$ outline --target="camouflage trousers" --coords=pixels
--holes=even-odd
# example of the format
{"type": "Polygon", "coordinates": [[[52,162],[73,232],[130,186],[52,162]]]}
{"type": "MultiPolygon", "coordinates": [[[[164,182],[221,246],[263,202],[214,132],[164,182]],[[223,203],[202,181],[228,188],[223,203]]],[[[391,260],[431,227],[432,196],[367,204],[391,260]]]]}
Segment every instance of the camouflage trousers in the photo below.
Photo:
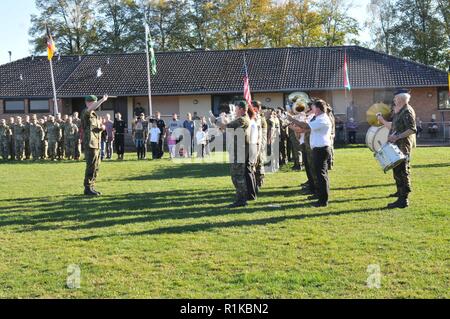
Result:
{"type": "Polygon", "coordinates": [[[0,143],[0,154],[4,160],[7,160],[9,156],[9,144],[8,140],[1,140],[0,143]]]}
{"type": "Polygon", "coordinates": [[[100,150],[87,147],[85,147],[84,154],[85,154],[86,166],[84,184],[85,187],[91,187],[91,188],[95,186],[96,179],[98,174],[100,162],[101,162],[100,155],[100,150]]]}
{"type": "Polygon", "coordinates": [[[61,139],[57,144],[58,144],[57,149],[57,155],[59,159],[64,159],[65,155],[65,139],[61,139]]]}
{"type": "Polygon", "coordinates": [[[296,135],[293,130],[289,137],[291,143],[292,151],[292,159],[294,163],[295,166],[297,166],[301,165],[303,161],[302,158],[301,148],[299,140],[298,140],[296,135]]]}
{"type": "Polygon", "coordinates": [[[42,140],[30,139],[30,150],[33,160],[37,160],[41,158],[42,156],[42,140]]]}
{"type": "Polygon", "coordinates": [[[79,139],[76,139],[75,142],[75,148],[74,155],[74,159],[79,159],[81,156],[81,143],[79,139]]]}
{"type": "Polygon", "coordinates": [[[48,142],[49,141],[46,140],[42,141],[41,148],[42,151],[41,156],[42,159],[46,159],[48,156],[48,142]]]}
{"type": "Polygon", "coordinates": [[[28,138],[25,139],[24,147],[25,157],[26,159],[30,159],[31,154],[30,139],[28,138]]]}
{"type": "Polygon", "coordinates": [[[9,155],[12,161],[13,159],[14,161],[16,152],[15,147],[15,142],[13,138],[11,138],[8,144],[9,148],[9,155]]]}
{"type": "Polygon", "coordinates": [[[23,140],[15,140],[15,151],[16,159],[18,160],[22,160],[24,156],[25,144],[23,140]]]}
{"type": "Polygon", "coordinates": [[[55,140],[48,140],[48,157],[53,160],[54,159],[56,159],[58,150],[58,142],[55,140]]]}
{"type": "Polygon", "coordinates": [[[312,150],[309,146],[305,144],[305,151],[307,159],[306,158],[307,166],[309,167],[305,167],[309,181],[309,185],[312,191],[317,192],[317,189],[318,183],[316,171],[313,159],[312,150]],[[308,173],[309,170],[309,175],[308,173]]]}
{"type": "Polygon", "coordinates": [[[396,184],[397,188],[397,192],[399,195],[399,197],[407,197],[410,192],[412,191],[411,188],[411,181],[410,164],[409,160],[403,162],[399,165],[393,169],[393,174],[396,184]]]}
{"type": "Polygon", "coordinates": [[[76,145],[78,141],[79,140],[73,139],[65,139],[65,153],[67,158],[71,159],[76,157],[76,145]]]}
{"type": "Polygon", "coordinates": [[[232,163],[230,166],[230,171],[233,184],[236,190],[236,202],[243,203],[247,201],[248,192],[247,187],[247,183],[245,175],[246,173],[246,164],[244,163],[237,163],[239,164],[232,163]]]}
{"type": "Polygon", "coordinates": [[[256,183],[258,188],[262,187],[263,183],[264,183],[265,171],[266,151],[266,146],[265,144],[261,144],[259,148],[259,151],[256,164],[255,167],[255,173],[256,183]]]}

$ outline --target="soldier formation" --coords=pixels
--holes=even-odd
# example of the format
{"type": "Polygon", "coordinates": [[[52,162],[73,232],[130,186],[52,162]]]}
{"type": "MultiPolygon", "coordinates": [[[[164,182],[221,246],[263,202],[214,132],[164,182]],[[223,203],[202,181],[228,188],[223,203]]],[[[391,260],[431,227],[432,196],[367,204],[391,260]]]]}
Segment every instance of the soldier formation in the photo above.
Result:
{"type": "Polygon", "coordinates": [[[37,115],[21,117],[11,117],[8,122],[4,119],[0,120],[0,146],[1,156],[3,160],[21,161],[26,160],[49,160],[54,161],[66,159],[71,160],[79,160],[81,153],[80,132],[81,122],[76,112],[71,116],[66,115],[63,117],[59,114],[55,116],[49,115],[38,119],[37,115]]]}

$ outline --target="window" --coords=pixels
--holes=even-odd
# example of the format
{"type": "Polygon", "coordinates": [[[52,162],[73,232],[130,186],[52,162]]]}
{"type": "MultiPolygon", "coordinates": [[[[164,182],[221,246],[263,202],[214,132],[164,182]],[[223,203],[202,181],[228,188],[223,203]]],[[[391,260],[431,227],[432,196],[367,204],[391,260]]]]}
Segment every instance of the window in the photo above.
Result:
{"type": "Polygon", "coordinates": [[[4,111],[6,112],[4,113],[24,113],[25,111],[25,105],[24,100],[6,100],[4,105],[5,105],[4,111]]]}
{"type": "Polygon", "coordinates": [[[229,104],[235,104],[240,101],[244,101],[244,97],[240,95],[215,95],[217,96],[213,96],[213,100],[212,111],[215,116],[217,116],[222,112],[227,112],[229,108],[229,104]]]}
{"type": "Polygon", "coordinates": [[[375,103],[380,102],[390,105],[393,103],[394,94],[394,90],[387,89],[385,90],[375,90],[374,93],[374,101],[375,103]]]}
{"type": "Polygon", "coordinates": [[[30,113],[47,112],[49,112],[50,111],[49,106],[49,101],[47,100],[30,100],[30,113]]]}
{"type": "Polygon", "coordinates": [[[439,89],[438,92],[438,108],[441,110],[450,110],[449,91],[450,90],[444,89],[439,89]]]}

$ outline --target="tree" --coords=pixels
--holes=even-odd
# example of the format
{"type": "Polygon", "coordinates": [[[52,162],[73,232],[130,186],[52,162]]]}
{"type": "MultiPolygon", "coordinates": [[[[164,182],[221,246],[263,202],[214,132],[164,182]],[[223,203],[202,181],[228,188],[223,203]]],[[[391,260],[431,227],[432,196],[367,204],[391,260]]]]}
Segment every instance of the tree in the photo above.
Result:
{"type": "Polygon", "coordinates": [[[305,46],[316,46],[320,45],[321,40],[325,37],[323,28],[322,27],[322,22],[324,19],[317,11],[312,10],[311,1],[307,0],[289,1],[288,14],[292,15],[293,24],[291,33],[294,38],[293,43],[294,45],[305,46]]]}
{"type": "Polygon", "coordinates": [[[36,8],[40,11],[40,15],[32,15],[31,20],[32,26],[29,32],[32,38],[30,42],[34,47],[34,53],[44,52],[46,47],[45,34],[46,36],[46,25],[48,25],[57,43],[57,49],[60,54],[83,54],[92,52],[98,46],[98,38],[97,31],[98,23],[95,19],[93,13],[93,4],[88,0],[36,0],[36,8]]]}
{"type": "Polygon", "coordinates": [[[389,54],[398,53],[394,41],[394,28],[398,21],[398,13],[396,9],[394,0],[372,0],[368,8],[369,16],[369,20],[367,21],[367,25],[370,29],[373,36],[373,41],[375,48],[389,54]]]}
{"type": "Polygon", "coordinates": [[[323,33],[322,45],[329,46],[341,45],[345,44],[346,39],[352,35],[357,35],[359,32],[359,27],[356,19],[349,16],[348,11],[353,5],[345,0],[322,0],[317,4],[320,16],[322,17],[323,33]]]}
{"type": "MultiPolygon", "coordinates": [[[[136,15],[138,6],[134,0],[97,0],[97,7],[100,15],[99,18],[99,37],[101,41],[99,44],[99,51],[104,52],[126,52],[135,51],[137,47],[135,42],[136,38],[136,34],[133,30],[132,26],[136,23],[136,15]]],[[[143,22],[139,25],[143,26],[143,22]]]]}

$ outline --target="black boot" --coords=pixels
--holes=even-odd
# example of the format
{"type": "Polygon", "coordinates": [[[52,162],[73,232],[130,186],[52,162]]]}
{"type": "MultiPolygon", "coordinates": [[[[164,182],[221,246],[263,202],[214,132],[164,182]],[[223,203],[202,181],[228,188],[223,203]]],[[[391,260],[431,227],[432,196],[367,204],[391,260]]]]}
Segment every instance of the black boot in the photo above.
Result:
{"type": "Polygon", "coordinates": [[[85,187],[84,194],[84,195],[91,196],[98,196],[100,195],[96,192],[90,187],[85,187]]]}
{"type": "Polygon", "coordinates": [[[90,189],[99,196],[103,194],[102,193],[97,191],[93,188],[90,189]]]}
{"type": "Polygon", "coordinates": [[[400,209],[406,208],[409,206],[409,202],[408,197],[403,196],[396,199],[398,200],[390,204],[388,204],[387,208],[389,209],[402,208],[400,209]]]}
{"type": "Polygon", "coordinates": [[[397,192],[389,195],[388,197],[393,198],[401,196],[400,195],[398,191],[397,192]]]}
{"type": "Polygon", "coordinates": [[[247,202],[239,201],[237,201],[233,203],[228,206],[228,208],[231,208],[244,207],[248,205],[247,202]]]}

